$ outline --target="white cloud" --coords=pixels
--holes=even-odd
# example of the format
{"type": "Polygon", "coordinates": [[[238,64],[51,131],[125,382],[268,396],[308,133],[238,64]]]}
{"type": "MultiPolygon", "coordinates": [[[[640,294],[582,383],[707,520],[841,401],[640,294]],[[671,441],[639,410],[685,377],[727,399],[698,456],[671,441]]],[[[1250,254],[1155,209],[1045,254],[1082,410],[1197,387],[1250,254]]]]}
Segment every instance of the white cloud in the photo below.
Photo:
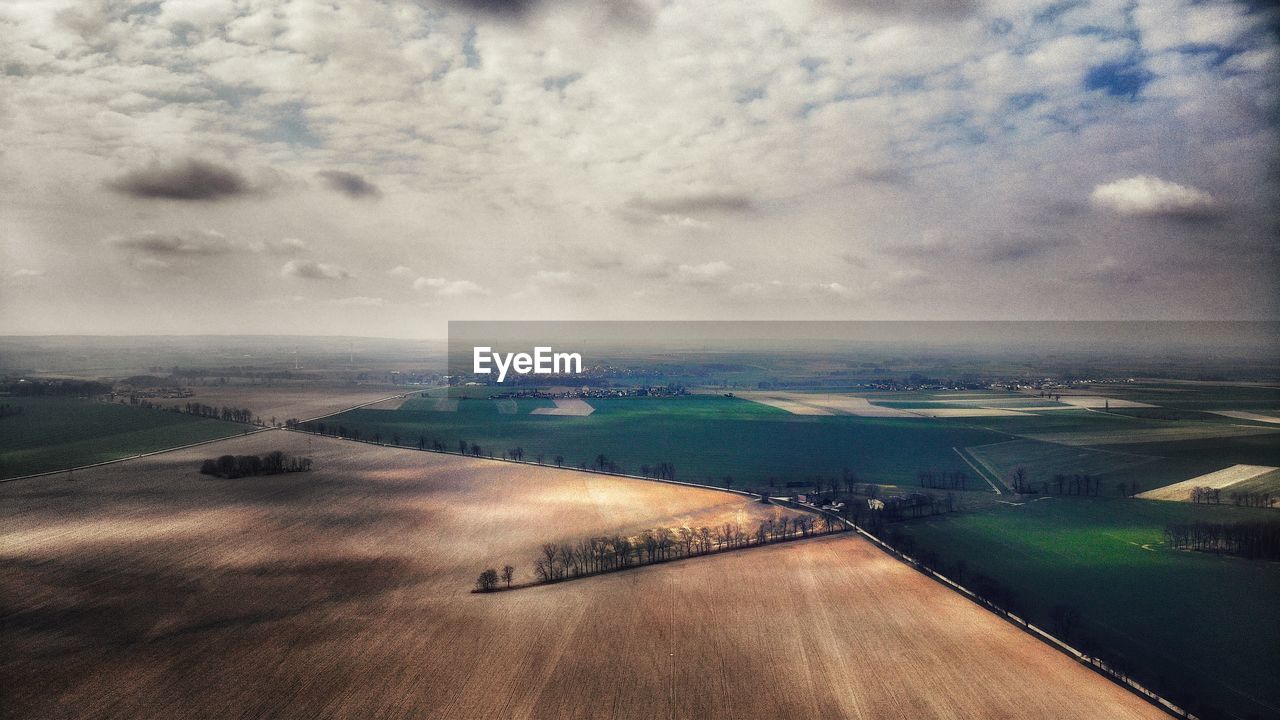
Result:
{"type": "Polygon", "coordinates": [[[11,277],[18,278],[24,278],[39,277],[44,275],[43,271],[27,268],[21,268],[11,272],[11,277]]]}
{"type": "Polygon", "coordinates": [[[359,296],[353,296],[339,299],[333,302],[338,305],[368,307],[379,307],[385,305],[385,300],[379,297],[359,296]]]}
{"type": "Polygon", "coordinates": [[[1212,211],[1218,203],[1211,196],[1202,190],[1168,181],[1149,175],[1140,175],[1096,186],[1091,195],[1092,202],[1124,215],[1150,216],[1171,215],[1202,215],[1212,211]]]}
{"type": "Polygon", "coordinates": [[[726,262],[721,260],[716,260],[694,265],[686,264],[679,265],[676,270],[676,277],[685,282],[696,285],[717,283],[733,272],[733,267],[726,262]]]}
{"type": "Polygon", "coordinates": [[[250,248],[256,252],[273,254],[278,255],[291,255],[306,252],[308,248],[307,244],[299,238],[283,238],[274,240],[258,241],[250,244],[250,248]]]}
{"type": "Polygon", "coordinates": [[[388,276],[400,278],[409,278],[415,275],[414,271],[409,267],[402,265],[397,265],[386,272],[388,276]]]}
{"type": "Polygon", "coordinates": [[[452,280],[436,277],[418,277],[413,284],[414,289],[421,291],[429,291],[440,297],[465,297],[486,294],[486,290],[481,286],[469,280],[452,280]]]}
{"type": "Polygon", "coordinates": [[[312,280],[337,280],[350,278],[350,273],[345,269],[336,265],[309,260],[290,260],[282,267],[281,276],[312,280]]]}

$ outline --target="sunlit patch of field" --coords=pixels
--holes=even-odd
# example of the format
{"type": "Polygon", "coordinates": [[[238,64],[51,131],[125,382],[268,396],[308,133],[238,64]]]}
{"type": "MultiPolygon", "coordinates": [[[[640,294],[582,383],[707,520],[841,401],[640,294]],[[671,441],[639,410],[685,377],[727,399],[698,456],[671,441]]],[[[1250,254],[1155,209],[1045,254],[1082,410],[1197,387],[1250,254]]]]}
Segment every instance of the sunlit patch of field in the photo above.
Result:
{"type": "Polygon", "coordinates": [[[393,386],[375,386],[311,383],[271,385],[235,384],[205,387],[197,386],[190,388],[194,394],[188,398],[154,399],[149,401],[167,407],[184,407],[189,403],[198,403],[215,407],[247,408],[266,423],[273,417],[280,423],[290,418],[304,420],[336,413],[349,408],[373,402],[403,393],[404,389],[393,386]]]}
{"type": "Polygon", "coordinates": [[[1248,420],[1267,423],[1280,424],[1280,416],[1270,415],[1257,412],[1225,410],[1212,410],[1207,412],[1231,418],[1248,420]]]}
{"type": "Polygon", "coordinates": [[[738,393],[738,397],[779,408],[797,415],[852,415],[862,417],[911,417],[912,413],[898,409],[876,405],[864,397],[852,395],[825,393],[778,392],[768,391],[738,393]]]}
{"type": "MultiPolygon", "coordinates": [[[[1229,467],[1180,482],[1140,493],[1137,497],[1157,500],[1190,501],[1193,488],[1204,487],[1222,490],[1232,488],[1241,484],[1270,474],[1275,475],[1275,480],[1280,480],[1280,468],[1265,466],[1237,464],[1229,467]]],[[[1276,482],[1276,489],[1280,491],[1280,482],[1276,482]]]]}
{"type": "Polygon", "coordinates": [[[1029,414],[1021,409],[1016,410],[1001,408],[969,407],[961,407],[959,408],[944,408],[912,409],[908,412],[924,417],[952,418],[975,417],[1025,416],[1029,414]]]}
{"type": "Polygon", "coordinates": [[[1024,436],[1031,439],[1068,445],[1084,446],[1149,443],[1252,436],[1280,432],[1280,430],[1262,427],[1237,425],[1199,423],[1175,427],[1142,427],[1130,429],[1118,429],[1096,432],[1089,431],[1057,433],[1029,433],[1024,436]]]}
{"type": "Polygon", "coordinates": [[[367,445],[280,431],[273,431],[79,473],[73,482],[57,479],[0,484],[0,615],[5,618],[6,650],[0,661],[8,714],[36,717],[166,718],[178,716],[447,718],[574,717],[1156,718],[1160,713],[1134,696],[851,535],[808,540],[491,595],[469,593],[479,570],[511,563],[524,581],[541,543],[667,526],[757,521],[787,511],[726,493],[622,478],[367,445]],[[199,460],[207,455],[261,453],[274,449],[314,458],[314,472],[227,480],[198,475],[199,460]]]}
{"type": "Polygon", "coordinates": [[[579,398],[554,398],[554,407],[550,408],[544,407],[538,407],[531,410],[531,414],[541,415],[585,417],[593,413],[595,408],[587,402],[579,398]]]}
{"type": "Polygon", "coordinates": [[[1110,408],[1148,408],[1157,406],[1147,403],[1095,395],[1062,395],[1056,401],[1075,407],[1095,409],[1110,408]]]}

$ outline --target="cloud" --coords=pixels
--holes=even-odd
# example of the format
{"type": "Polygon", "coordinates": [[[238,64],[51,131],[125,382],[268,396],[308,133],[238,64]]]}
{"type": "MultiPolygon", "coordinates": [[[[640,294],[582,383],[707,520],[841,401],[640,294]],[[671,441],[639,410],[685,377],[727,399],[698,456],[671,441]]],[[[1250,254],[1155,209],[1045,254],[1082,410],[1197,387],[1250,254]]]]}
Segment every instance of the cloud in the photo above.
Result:
{"type": "Polygon", "coordinates": [[[1078,245],[1078,240],[1046,230],[1038,232],[1001,231],[989,236],[977,238],[962,236],[945,235],[937,231],[927,231],[919,242],[885,248],[887,252],[899,256],[926,259],[939,259],[949,261],[963,260],[986,263],[1014,263],[1033,259],[1063,248],[1078,245]]]}
{"type": "Polygon", "coordinates": [[[412,283],[415,290],[432,292],[436,295],[442,297],[463,297],[487,294],[487,292],[483,287],[469,280],[451,280],[435,277],[431,278],[425,277],[420,277],[412,283]]]}
{"type": "Polygon", "coordinates": [[[855,292],[848,287],[838,282],[829,282],[825,283],[818,283],[813,287],[821,293],[843,299],[850,299],[855,296],[855,292]]]}
{"type": "Polygon", "coordinates": [[[1214,198],[1205,192],[1196,188],[1182,185],[1149,175],[1140,175],[1096,186],[1090,197],[1094,204],[1111,210],[1122,215],[1146,217],[1165,217],[1189,219],[1202,219],[1214,216],[1218,211],[1218,204],[1214,198]]]}
{"type": "Polygon", "coordinates": [[[706,285],[717,284],[733,272],[733,268],[727,262],[719,260],[694,265],[682,264],[677,267],[675,275],[680,280],[689,284],[698,285],[706,285]]]}
{"type": "Polygon", "coordinates": [[[260,241],[250,244],[250,248],[255,252],[286,256],[305,252],[309,249],[305,242],[297,238],[284,238],[272,240],[260,241]]]}
{"type": "Polygon", "coordinates": [[[647,3],[640,0],[611,0],[601,3],[572,2],[568,0],[439,0],[443,5],[473,16],[507,20],[523,21],[531,19],[547,11],[559,11],[582,6],[602,12],[601,19],[611,25],[630,30],[645,31],[653,26],[653,11],[647,3]]]}
{"type": "Polygon", "coordinates": [[[12,272],[10,276],[14,278],[30,278],[43,276],[43,271],[26,268],[21,268],[12,272]]]}
{"type": "Polygon", "coordinates": [[[410,267],[399,265],[387,271],[388,276],[400,278],[409,278],[415,275],[414,271],[410,267]]]}
{"type": "Polygon", "coordinates": [[[364,307],[379,307],[385,305],[385,300],[379,297],[359,296],[338,299],[332,302],[338,305],[364,307]]]}
{"type": "Polygon", "coordinates": [[[126,236],[112,236],[107,239],[108,244],[132,254],[158,259],[199,256],[223,255],[232,252],[232,246],[222,234],[212,230],[206,230],[172,234],[165,234],[152,231],[148,231],[126,236]]]}
{"type": "Polygon", "coordinates": [[[924,20],[948,20],[967,17],[978,13],[982,8],[983,3],[978,0],[827,0],[828,4],[842,10],[867,12],[878,15],[891,16],[906,16],[924,20]]]}
{"type": "Polygon", "coordinates": [[[320,172],[317,174],[330,189],[354,199],[376,199],[381,197],[382,193],[380,189],[361,175],[343,171],[332,170],[320,172]]]}
{"type": "Polygon", "coordinates": [[[291,277],[310,280],[338,280],[350,278],[350,273],[340,266],[309,260],[289,260],[282,268],[281,273],[282,277],[291,277]]]}
{"type": "Polygon", "coordinates": [[[185,158],[166,165],[154,163],[146,167],[130,171],[108,182],[107,186],[117,192],[140,199],[163,199],[185,201],[213,201],[247,195],[254,191],[243,175],[233,168],[194,158],[185,158]]]}
{"type": "Polygon", "coordinates": [[[625,208],[656,216],[671,215],[694,215],[710,213],[721,214],[739,214],[752,212],[755,208],[753,200],[745,194],[733,193],[698,193],[693,194],[657,197],[635,196],[627,202],[625,208]]]}

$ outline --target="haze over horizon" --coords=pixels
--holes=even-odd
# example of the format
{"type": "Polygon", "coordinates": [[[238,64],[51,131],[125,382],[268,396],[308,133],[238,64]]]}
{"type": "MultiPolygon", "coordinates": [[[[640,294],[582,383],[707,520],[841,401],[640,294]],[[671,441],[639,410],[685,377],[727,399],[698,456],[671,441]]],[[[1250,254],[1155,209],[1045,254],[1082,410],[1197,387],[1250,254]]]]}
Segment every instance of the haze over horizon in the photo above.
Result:
{"type": "Polygon", "coordinates": [[[439,337],[447,319],[1280,319],[1276,279],[1278,116],[1276,11],[1263,3],[1083,0],[1066,2],[806,0],[745,8],[736,3],[446,0],[442,2],[53,2],[18,0],[0,6],[0,259],[0,334],[238,334],[439,337]]]}

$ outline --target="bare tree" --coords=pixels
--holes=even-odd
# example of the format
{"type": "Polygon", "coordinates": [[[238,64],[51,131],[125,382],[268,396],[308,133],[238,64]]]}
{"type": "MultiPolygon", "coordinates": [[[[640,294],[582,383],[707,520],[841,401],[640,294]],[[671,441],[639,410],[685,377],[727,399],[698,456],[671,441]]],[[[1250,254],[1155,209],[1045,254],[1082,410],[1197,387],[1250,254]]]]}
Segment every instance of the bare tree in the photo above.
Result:
{"type": "Polygon", "coordinates": [[[483,571],[479,576],[476,582],[476,589],[481,592],[490,592],[496,589],[498,582],[498,572],[494,569],[490,568],[483,571]]]}
{"type": "Polygon", "coordinates": [[[508,589],[510,588],[514,574],[514,568],[510,565],[506,565],[502,568],[501,575],[502,579],[505,583],[508,589]]]}

